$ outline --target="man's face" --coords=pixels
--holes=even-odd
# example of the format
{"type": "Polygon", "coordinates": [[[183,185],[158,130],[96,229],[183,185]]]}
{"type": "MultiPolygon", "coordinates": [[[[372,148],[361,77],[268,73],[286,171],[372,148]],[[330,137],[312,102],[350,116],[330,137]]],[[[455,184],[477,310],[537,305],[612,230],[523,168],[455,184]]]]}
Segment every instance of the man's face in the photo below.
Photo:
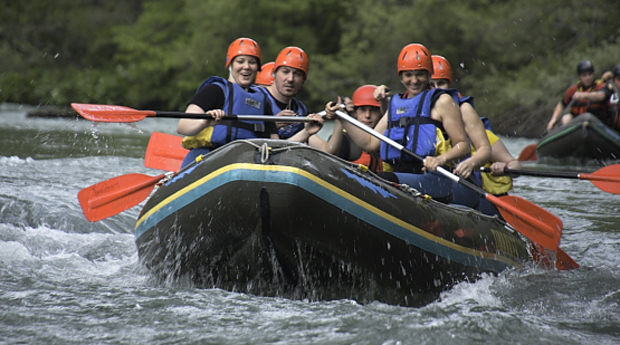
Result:
{"type": "Polygon", "coordinates": [[[617,76],[613,78],[613,83],[615,84],[616,88],[620,90],[620,76],[617,76]]]}
{"type": "Polygon", "coordinates": [[[305,81],[305,73],[299,69],[286,66],[280,66],[274,73],[275,78],[274,83],[277,90],[281,95],[288,97],[294,97],[301,89],[305,81]]]}

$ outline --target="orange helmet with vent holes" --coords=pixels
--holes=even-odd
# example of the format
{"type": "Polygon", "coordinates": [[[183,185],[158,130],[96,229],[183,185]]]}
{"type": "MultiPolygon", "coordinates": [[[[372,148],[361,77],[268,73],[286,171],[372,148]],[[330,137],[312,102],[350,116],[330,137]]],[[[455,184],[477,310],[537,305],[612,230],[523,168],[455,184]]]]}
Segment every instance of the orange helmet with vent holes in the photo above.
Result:
{"type": "Polygon", "coordinates": [[[403,71],[414,70],[427,70],[432,76],[433,72],[433,64],[430,51],[424,46],[420,44],[414,43],[406,46],[402,49],[398,59],[398,73],[403,71]]]}
{"type": "Polygon", "coordinates": [[[235,57],[242,55],[255,56],[258,60],[259,72],[261,69],[261,59],[262,61],[261,49],[257,42],[252,39],[248,38],[239,38],[232,42],[229,47],[227,54],[225,67],[228,68],[235,57]]]}

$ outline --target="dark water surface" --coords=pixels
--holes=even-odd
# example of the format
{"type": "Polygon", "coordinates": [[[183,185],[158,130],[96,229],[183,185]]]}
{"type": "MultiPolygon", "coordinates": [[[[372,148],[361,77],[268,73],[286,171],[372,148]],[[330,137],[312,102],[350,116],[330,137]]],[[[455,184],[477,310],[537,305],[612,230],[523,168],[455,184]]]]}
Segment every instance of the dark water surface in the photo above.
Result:
{"type": "MultiPolygon", "coordinates": [[[[563,248],[583,266],[577,271],[549,271],[533,268],[506,271],[499,276],[485,277],[475,283],[463,283],[442,294],[438,300],[420,308],[397,307],[376,302],[364,306],[349,300],[325,301],[305,301],[260,297],[214,289],[198,289],[178,283],[164,285],[151,281],[147,270],[139,264],[132,232],[140,207],[97,223],[90,223],[84,217],[77,199],[79,190],[106,179],[134,172],[156,175],[162,172],[144,168],[143,156],[152,131],[175,132],[176,120],[146,119],[133,127],[119,124],[95,124],[79,120],[30,118],[24,116],[28,108],[5,104],[0,106],[0,344],[519,344],[620,344],[620,196],[603,192],[588,181],[530,177],[517,178],[513,193],[534,202],[559,216],[564,222],[563,248]]],[[[549,162],[527,166],[541,170],[592,172],[602,167],[593,162],[586,165],[549,162]]],[[[506,139],[507,146],[516,155],[533,140],[506,139]]]]}

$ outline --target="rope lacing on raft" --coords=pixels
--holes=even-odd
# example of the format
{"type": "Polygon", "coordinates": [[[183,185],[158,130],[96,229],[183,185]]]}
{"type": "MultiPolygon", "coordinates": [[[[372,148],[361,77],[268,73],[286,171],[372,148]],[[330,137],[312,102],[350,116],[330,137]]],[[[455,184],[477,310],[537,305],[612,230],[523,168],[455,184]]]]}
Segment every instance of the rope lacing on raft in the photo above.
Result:
{"type": "MultiPolygon", "coordinates": [[[[378,175],[373,171],[361,164],[351,162],[334,155],[333,158],[338,160],[351,166],[355,166],[358,170],[371,175],[375,178],[415,197],[423,198],[427,200],[432,199],[429,195],[422,193],[406,184],[400,184],[389,181],[378,175]]],[[[239,142],[243,142],[256,148],[261,153],[261,163],[266,163],[270,155],[283,151],[295,149],[308,149],[323,153],[326,153],[319,149],[303,144],[292,146],[287,146],[275,149],[269,146],[265,143],[259,145],[247,140],[238,140],[239,142]]]]}

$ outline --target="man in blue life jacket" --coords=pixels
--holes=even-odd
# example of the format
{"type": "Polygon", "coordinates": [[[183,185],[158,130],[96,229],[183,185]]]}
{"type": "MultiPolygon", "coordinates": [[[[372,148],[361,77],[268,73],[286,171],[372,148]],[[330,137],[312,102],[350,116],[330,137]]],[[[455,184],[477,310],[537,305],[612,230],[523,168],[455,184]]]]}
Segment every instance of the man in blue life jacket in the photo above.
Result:
{"type": "MultiPolygon", "coordinates": [[[[273,68],[273,81],[270,85],[259,88],[266,96],[270,101],[272,113],[278,116],[300,116],[307,117],[310,113],[308,108],[299,100],[295,97],[299,92],[307,79],[309,70],[309,59],[307,54],[299,47],[286,47],[280,51],[275,61],[273,68]]],[[[288,123],[276,122],[279,138],[291,141],[302,142],[308,142],[313,140],[309,139],[321,129],[323,121],[320,116],[312,115],[316,122],[302,123],[288,123]]]]}

